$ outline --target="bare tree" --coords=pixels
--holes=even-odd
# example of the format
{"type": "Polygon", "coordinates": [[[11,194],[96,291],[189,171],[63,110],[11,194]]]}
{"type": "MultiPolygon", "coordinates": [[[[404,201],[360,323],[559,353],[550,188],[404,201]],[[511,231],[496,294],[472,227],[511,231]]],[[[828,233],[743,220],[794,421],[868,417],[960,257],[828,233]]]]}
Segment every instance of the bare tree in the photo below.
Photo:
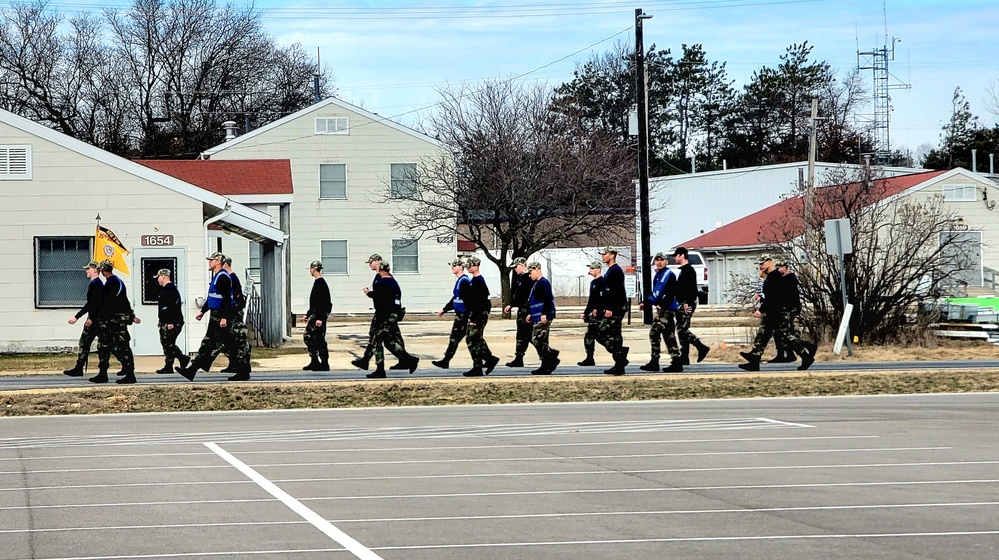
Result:
{"type": "Polygon", "coordinates": [[[611,133],[589,129],[578,116],[552,109],[553,93],[543,86],[525,86],[501,80],[443,90],[438,112],[427,125],[427,132],[442,142],[440,155],[422,161],[411,178],[413,188],[387,196],[385,200],[404,201],[403,209],[394,215],[394,226],[415,236],[456,236],[473,241],[500,270],[504,303],[509,301],[509,264],[513,258],[526,256],[562,241],[606,242],[633,232],[635,215],[634,160],[611,133]]]}
{"type": "Polygon", "coordinates": [[[849,218],[853,251],[845,257],[847,298],[855,307],[850,321],[851,333],[868,342],[879,343],[898,339],[919,302],[945,294],[958,282],[971,261],[970,249],[962,241],[962,232],[953,231],[956,218],[944,205],[941,195],[895,197],[903,190],[896,179],[882,177],[875,168],[863,168],[859,171],[839,167],[823,178],[824,186],[815,190],[810,214],[806,216],[803,198],[797,195],[786,201],[784,214],[760,232],[760,240],[785,256],[801,282],[801,295],[806,310],[805,323],[821,337],[838,324],[843,311],[838,256],[827,254],[824,236],[824,220],[849,218]]]}

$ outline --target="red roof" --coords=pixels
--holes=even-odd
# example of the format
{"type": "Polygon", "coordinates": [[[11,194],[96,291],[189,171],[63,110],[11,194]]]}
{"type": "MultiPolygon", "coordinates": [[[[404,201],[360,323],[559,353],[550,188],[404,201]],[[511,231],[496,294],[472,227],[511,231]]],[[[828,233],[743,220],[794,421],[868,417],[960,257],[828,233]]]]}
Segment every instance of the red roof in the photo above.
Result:
{"type": "Polygon", "coordinates": [[[252,160],[134,160],[138,163],[199,187],[223,196],[254,195],[284,195],[293,193],[292,177],[289,160],[252,160]]]}
{"type": "MultiPolygon", "coordinates": [[[[787,199],[685,242],[680,245],[690,248],[746,247],[772,243],[780,243],[801,235],[804,231],[804,222],[803,199],[800,195],[787,199]]],[[[948,171],[943,170],[905,175],[882,179],[874,183],[879,188],[872,188],[869,192],[871,199],[868,204],[894,196],[948,171]]],[[[815,192],[818,201],[824,195],[842,196],[844,192],[856,196],[860,196],[860,184],[856,184],[818,188],[815,192]]],[[[818,203],[814,206],[828,216],[815,216],[817,220],[834,219],[843,217],[828,209],[834,205],[825,205],[818,203]]]]}

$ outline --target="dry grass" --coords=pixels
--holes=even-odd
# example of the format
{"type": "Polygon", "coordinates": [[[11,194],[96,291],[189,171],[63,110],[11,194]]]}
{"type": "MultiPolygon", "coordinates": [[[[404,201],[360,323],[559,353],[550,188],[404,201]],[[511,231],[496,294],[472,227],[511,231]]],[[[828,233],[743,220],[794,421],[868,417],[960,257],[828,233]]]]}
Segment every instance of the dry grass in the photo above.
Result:
{"type": "Polygon", "coordinates": [[[622,378],[585,378],[562,376],[541,379],[521,378],[431,381],[407,380],[270,384],[208,384],[165,386],[143,386],[12,392],[0,394],[0,416],[149,412],[368,407],[549,402],[567,402],[840,395],[999,391],[999,371],[917,371],[850,375],[836,374],[822,375],[798,374],[687,376],[630,376],[622,378]]]}

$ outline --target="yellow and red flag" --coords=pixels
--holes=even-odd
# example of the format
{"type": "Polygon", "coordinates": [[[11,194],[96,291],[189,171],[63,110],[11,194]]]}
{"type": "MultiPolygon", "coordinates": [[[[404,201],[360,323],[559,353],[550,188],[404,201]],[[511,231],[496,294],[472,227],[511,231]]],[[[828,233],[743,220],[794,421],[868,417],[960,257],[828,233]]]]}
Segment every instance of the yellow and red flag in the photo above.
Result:
{"type": "Polygon", "coordinates": [[[95,237],[94,254],[94,261],[99,262],[105,259],[110,260],[114,268],[126,274],[130,274],[125,258],[129,253],[120,240],[110,229],[97,225],[95,237]]]}

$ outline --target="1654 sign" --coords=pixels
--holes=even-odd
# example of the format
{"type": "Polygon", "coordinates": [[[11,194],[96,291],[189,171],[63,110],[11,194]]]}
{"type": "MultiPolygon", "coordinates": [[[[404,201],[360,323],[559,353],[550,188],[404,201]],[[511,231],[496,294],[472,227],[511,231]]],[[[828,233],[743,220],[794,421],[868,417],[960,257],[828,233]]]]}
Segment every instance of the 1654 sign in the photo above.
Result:
{"type": "Polygon", "coordinates": [[[159,247],[170,246],[174,245],[174,235],[141,235],[140,242],[141,246],[159,247]]]}

